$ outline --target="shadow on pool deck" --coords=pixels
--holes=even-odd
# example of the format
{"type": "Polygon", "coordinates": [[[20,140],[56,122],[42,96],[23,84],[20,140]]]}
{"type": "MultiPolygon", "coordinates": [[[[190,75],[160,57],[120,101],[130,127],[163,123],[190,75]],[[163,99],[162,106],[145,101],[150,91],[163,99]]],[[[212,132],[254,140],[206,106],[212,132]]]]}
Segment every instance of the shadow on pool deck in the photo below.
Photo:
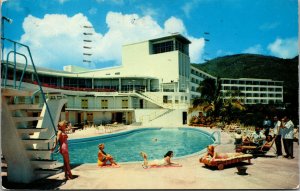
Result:
{"type": "MultiPolygon", "coordinates": [[[[66,184],[67,180],[57,179],[50,179],[48,178],[37,180],[33,182],[28,184],[23,183],[19,183],[9,182],[8,183],[7,176],[2,176],[2,187],[3,187],[7,189],[29,189],[48,190],[54,190],[66,184]]],[[[80,166],[80,164],[74,164],[76,165],[71,165],[72,170],[73,169],[80,166]]],[[[73,176],[75,180],[79,178],[79,176],[77,175],[73,175],[73,176]]]]}

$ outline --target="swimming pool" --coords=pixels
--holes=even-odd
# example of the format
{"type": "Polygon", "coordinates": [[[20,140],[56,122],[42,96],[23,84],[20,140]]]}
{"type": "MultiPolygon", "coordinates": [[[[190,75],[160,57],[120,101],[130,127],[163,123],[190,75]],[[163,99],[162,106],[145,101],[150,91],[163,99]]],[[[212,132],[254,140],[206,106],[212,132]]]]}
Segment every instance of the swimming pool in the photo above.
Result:
{"type": "MultiPolygon", "coordinates": [[[[184,127],[186,128],[144,128],[132,130],[126,132],[122,132],[95,137],[80,139],[69,140],[69,151],[71,164],[94,163],[97,163],[98,145],[100,143],[105,143],[105,152],[111,154],[117,162],[132,162],[143,161],[139,154],[141,150],[147,153],[150,160],[163,158],[165,153],[170,150],[174,151],[174,157],[176,158],[192,154],[201,151],[208,145],[214,143],[214,138],[209,134],[198,129],[184,127]]],[[[62,162],[62,158],[60,154],[56,154],[52,157],[62,162]]]]}

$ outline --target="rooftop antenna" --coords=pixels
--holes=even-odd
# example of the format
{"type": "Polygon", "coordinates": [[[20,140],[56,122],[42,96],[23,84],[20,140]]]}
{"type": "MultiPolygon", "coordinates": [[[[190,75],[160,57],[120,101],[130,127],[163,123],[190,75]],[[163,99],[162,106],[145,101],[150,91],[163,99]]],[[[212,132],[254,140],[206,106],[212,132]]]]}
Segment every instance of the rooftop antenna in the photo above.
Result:
{"type": "Polygon", "coordinates": [[[89,25],[83,25],[84,32],[83,33],[83,59],[82,61],[84,65],[87,64],[90,66],[91,66],[92,60],[91,62],[92,51],[91,53],[92,47],[92,41],[91,37],[93,34],[93,27],[89,25]]]}
{"type": "MultiPolygon", "coordinates": [[[[211,42],[209,41],[211,40],[206,37],[204,37],[204,41],[207,42],[211,42]]],[[[210,33],[208,32],[204,32],[204,36],[210,35],[210,33]]],[[[207,58],[204,58],[205,63],[206,62],[211,61],[207,58]]],[[[203,54],[208,55],[210,54],[206,52],[203,54]]]]}

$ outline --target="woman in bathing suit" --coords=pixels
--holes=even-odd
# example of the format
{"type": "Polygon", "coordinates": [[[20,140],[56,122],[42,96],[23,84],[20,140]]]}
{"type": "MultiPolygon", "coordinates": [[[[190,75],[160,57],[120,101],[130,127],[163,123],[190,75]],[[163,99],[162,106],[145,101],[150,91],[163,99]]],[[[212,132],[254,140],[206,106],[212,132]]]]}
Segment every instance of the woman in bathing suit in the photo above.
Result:
{"type": "Polygon", "coordinates": [[[98,166],[105,166],[107,162],[108,160],[112,166],[118,167],[119,165],[115,162],[113,158],[110,154],[106,154],[106,152],[104,150],[104,145],[103,143],[98,145],[99,150],[98,155],[98,166]]]}
{"type": "Polygon", "coordinates": [[[53,152],[58,143],[58,141],[60,146],[59,149],[60,154],[63,156],[64,165],[65,177],[68,181],[68,179],[73,179],[73,176],[71,172],[69,155],[68,148],[68,143],[67,139],[68,137],[66,133],[67,127],[68,122],[64,120],[58,123],[58,130],[56,139],[52,149],[50,150],[53,152]]]}
{"type": "Polygon", "coordinates": [[[206,158],[212,157],[211,161],[212,159],[212,161],[216,159],[227,159],[227,158],[239,156],[244,154],[242,153],[218,153],[214,151],[215,149],[215,147],[211,145],[210,144],[207,148],[207,153],[203,158],[203,159],[206,158]]]}
{"type": "Polygon", "coordinates": [[[173,151],[168,151],[164,156],[164,158],[159,160],[157,160],[157,159],[150,162],[148,161],[147,154],[145,152],[141,152],[140,154],[143,158],[144,160],[143,167],[145,168],[152,167],[169,166],[181,166],[181,165],[177,163],[171,162],[171,157],[173,157],[173,151]]]}

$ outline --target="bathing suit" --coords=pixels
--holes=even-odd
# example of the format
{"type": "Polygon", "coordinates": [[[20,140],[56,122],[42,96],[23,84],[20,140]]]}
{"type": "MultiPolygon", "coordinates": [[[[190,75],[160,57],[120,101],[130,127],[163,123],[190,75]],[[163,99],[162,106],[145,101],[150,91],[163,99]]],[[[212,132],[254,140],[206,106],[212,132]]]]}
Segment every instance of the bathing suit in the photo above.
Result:
{"type": "Polygon", "coordinates": [[[105,155],[107,154],[103,151],[100,152],[104,153],[102,154],[101,155],[99,151],[98,156],[98,166],[102,166],[106,164],[104,162],[106,161],[106,157],[105,156],[102,155],[104,154],[105,155]],[[104,156],[102,158],[103,159],[99,159],[102,157],[100,156],[104,156]]]}
{"type": "Polygon", "coordinates": [[[60,153],[63,154],[68,154],[68,143],[67,138],[69,137],[65,134],[63,132],[59,138],[60,148],[60,153]]]}
{"type": "Polygon", "coordinates": [[[161,159],[159,160],[157,159],[155,160],[151,163],[158,165],[158,166],[162,166],[167,165],[167,161],[166,163],[165,159],[161,159]]]}

